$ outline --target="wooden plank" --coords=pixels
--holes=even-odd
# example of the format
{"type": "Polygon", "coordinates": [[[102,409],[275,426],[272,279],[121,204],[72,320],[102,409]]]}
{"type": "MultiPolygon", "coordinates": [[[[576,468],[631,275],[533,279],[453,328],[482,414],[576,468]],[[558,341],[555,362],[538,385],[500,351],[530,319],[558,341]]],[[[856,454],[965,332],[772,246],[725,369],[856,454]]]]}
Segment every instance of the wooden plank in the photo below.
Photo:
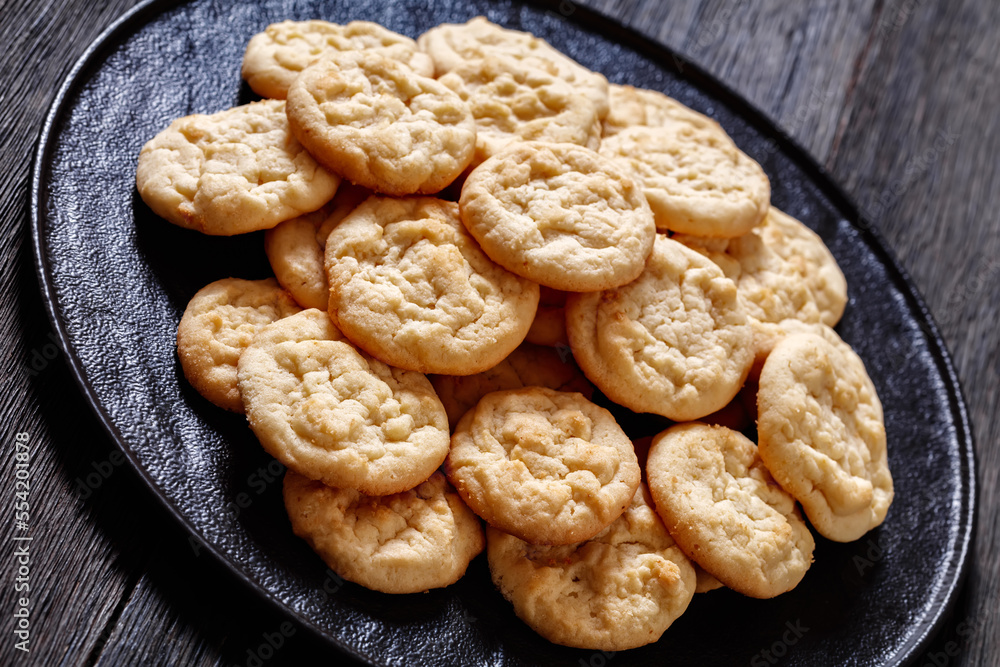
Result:
{"type": "MultiPolygon", "coordinates": [[[[51,331],[40,301],[31,255],[26,206],[31,155],[41,122],[61,80],[88,43],[131,3],[118,1],[95,8],[86,3],[39,2],[5,2],[0,13],[0,43],[5,44],[0,92],[0,208],[0,256],[4,257],[0,286],[0,327],[4,342],[0,360],[5,399],[0,409],[6,445],[0,451],[5,510],[13,507],[14,450],[12,444],[15,432],[28,432],[30,445],[30,591],[15,592],[5,574],[0,603],[6,615],[15,610],[15,598],[27,592],[32,623],[28,655],[16,651],[10,634],[0,646],[0,664],[14,664],[17,659],[36,664],[83,664],[100,643],[102,633],[143,568],[143,552],[151,547],[132,543],[120,527],[129,525],[131,499],[142,490],[109,460],[113,450],[77,391],[50,336],[51,331]],[[76,481],[95,473],[94,466],[111,471],[107,480],[100,474],[91,478],[94,487],[75,491],[76,481]]],[[[25,535],[12,524],[14,513],[4,511],[4,538],[0,556],[7,567],[13,562],[11,534],[25,535]]]]}
{"type": "MultiPolygon", "coordinates": [[[[123,468],[124,456],[100,435],[102,431],[81,399],[62,361],[54,358],[28,385],[23,367],[5,383],[8,388],[19,387],[23,393],[11,391],[6,395],[12,406],[3,417],[8,444],[17,432],[27,432],[30,446],[29,528],[25,531],[10,524],[13,512],[5,512],[6,535],[30,535],[29,609],[32,624],[29,647],[32,655],[70,664],[82,664],[100,644],[103,631],[114,619],[118,605],[134,584],[153,545],[130,540],[130,527],[143,519],[136,513],[142,504],[133,501],[144,493],[130,470],[123,468]]],[[[4,446],[2,467],[5,496],[13,487],[14,447],[4,446]]],[[[14,592],[6,575],[0,603],[9,614],[15,609],[14,592]]],[[[0,552],[2,563],[13,564],[15,543],[5,537],[0,552]]],[[[6,641],[0,649],[0,664],[14,664],[14,642],[6,641]]],[[[44,325],[26,329],[35,341],[43,341],[48,327],[44,325]]],[[[45,354],[54,351],[48,344],[30,349],[45,354]]],[[[33,308],[32,319],[38,322],[42,314],[33,308]]],[[[5,499],[5,507],[13,508],[13,498],[5,499]]]]}
{"type": "MultiPolygon", "coordinates": [[[[190,545],[187,534],[165,518],[156,527],[135,538],[156,542],[155,555],[148,563],[115,623],[104,647],[94,664],[98,667],[117,667],[121,665],[245,665],[249,667],[268,665],[305,665],[315,660],[315,656],[332,653],[325,644],[253,594],[204,552],[196,554],[190,545]]],[[[337,664],[350,665],[357,663],[338,656],[337,664]]]]}
{"type": "Polygon", "coordinates": [[[1000,400],[1000,225],[997,220],[1000,209],[1000,112],[1000,43],[996,38],[1000,7],[995,3],[967,1],[945,5],[912,1],[888,3],[875,26],[875,36],[859,70],[828,165],[864,207],[913,277],[937,322],[953,356],[968,404],[976,439],[980,474],[980,517],[970,582],[949,630],[932,652],[940,653],[953,640],[964,653],[949,664],[978,665],[996,662],[1000,624],[997,601],[1000,590],[1000,563],[995,556],[1000,545],[1000,526],[995,519],[1000,500],[1000,421],[997,417],[1000,400]]]}

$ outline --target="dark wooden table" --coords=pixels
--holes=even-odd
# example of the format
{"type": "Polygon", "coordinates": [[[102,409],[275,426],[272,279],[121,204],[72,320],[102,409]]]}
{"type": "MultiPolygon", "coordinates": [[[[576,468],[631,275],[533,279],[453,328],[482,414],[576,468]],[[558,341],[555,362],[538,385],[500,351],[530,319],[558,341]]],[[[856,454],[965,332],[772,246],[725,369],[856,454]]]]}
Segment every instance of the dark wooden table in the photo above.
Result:
{"type": "MultiPolygon", "coordinates": [[[[1000,400],[1000,38],[1000,4],[987,0],[825,0],[809,3],[730,0],[585,0],[587,4],[667,44],[708,69],[763,110],[807,148],[873,219],[924,296],[954,358],[970,411],[977,443],[980,486],[978,535],[968,581],[948,626],[918,665],[1000,665],[1000,483],[1000,400]]],[[[105,436],[75,388],[41,306],[30,247],[27,201],[31,158],[43,117],[64,77],[91,40],[135,2],[131,0],[0,0],[0,128],[0,254],[3,260],[0,317],[2,336],[3,520],[0,664],[76,665],[203,664],[256,664],[268,642],[282,646],[265,664],[302,664],[316,657],[337,662],[322,645],[247,593],[221,567],[192,553],[185,534],[158,505],[105,436]],[[33,624],[29,655],[15,650],[11,614],[14,607],[13,523],[14,433],[29,433],[31,452],[31,602],[33,624]]]]}

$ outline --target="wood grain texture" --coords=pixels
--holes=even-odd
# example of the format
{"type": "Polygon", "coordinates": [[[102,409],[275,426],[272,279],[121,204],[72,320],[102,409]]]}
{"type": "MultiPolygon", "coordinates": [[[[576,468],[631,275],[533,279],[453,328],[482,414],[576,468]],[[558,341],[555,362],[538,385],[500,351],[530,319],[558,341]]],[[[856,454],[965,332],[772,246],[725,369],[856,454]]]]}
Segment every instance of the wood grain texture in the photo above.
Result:
{"type": "MultiPolygon", "coordinates": [[[[1000,560],[1000,528],[994,517],[1000,508],[1000,422],[996,418],[1000,380],[1000,170],[996,169],[1000,152],[1000,5],[984,0],[948,3],[925,0],[824,0],[812,3],[734,0],[587,0],[583,3],[664,43],[710,71],[764,111],[811,152],[854,197],[915,279],[949,346],[965,392],[976,437],[980,472],[980,520],[971,577],[951,624],[930,652],[943,651],[952,640],[961,652],[948,665],[985,665],[1000,661],[1000,560]]],[[[11,641],[0,642],[0,664],[191,664],[198,665],[247,664],[281,629],[284,617],[255,599],[209,559],[196,555],[180,531],[127,467],[114,464],[114,449],[88,411],[49,336],[51,331],[40,304],[29,245],[27,199],[31,155],[44,115],[62,79],[89,43],[134,2],[111,0],[96,6],[86,0],[0,0],[0,41],[5,47],[0,79],[0,257],[0,329],[4,342],[0,362],[6,395],[0,411],[6,444],[17,430],[32,434],[32,611],[36,631],[29,657],[14,652],[11,641]]],[[[301,630],[286,638],[270,664],[303,664],[322,648],[301,630]]],[[[0,565],[11,562],[13,517],[5,495],[0,565]]],[[[8,490],[13,480],[12,446],[0,452],[0,479],[8,490]]],[[[13,593],[5,570],[0,610],[13,609],[13,593]]]]}
{"type": "Polygon", "coordinates": [[[996,111],[1000,102],[1000,46],[994,34],[1000,22],[1000,7],[995,3],[962,2],[943,5],[926,2],[895,2],[883,9],[876,25],[877,34],[858,68],[858,81],[845,109],[845,121],[828,164],[835,177],[845,184],[885,236],[920,289],[953,356],[970,412],[977,445],[980,487],[978,535],[966,598],[956,613],[955,625],[972,624],[978,629],[970,637],[958,637],[970,665],[997,663],[1000,632],[1000,565],[996,557],[1000,544],[1000,523],[995,519],[1000,502],[1000,420],[996,419],[1000,401],[1000,263],[1000,173],[997,169],[1000,141],[1000,120],[996,111]]]}
{"type": "MultiPolygon", "coordinates": [[[[8,491],[13,485],[13,446],[8,446],[17,430],[31,434],[31,607],[36,623],[29,663],[82,664],[93,653],[101,633],[143,569],[127,539],[117,540],[107,521],[125,503],[125,497],[105,494],[82,501],[73,491],[74,479],[88,474],[91,461],[107,460],[112,447],[77,396],[77,392],[49,336],[51,331],[41,306],[31,256],[26,205],[31,156],[43,118],[60,83],[87,44],[131,3],[110,3],[95,9],[86,3],[46,4],[25,1],[0,4],[0,39],[4,49],[0,103],[0,153],[4,177],[0,183],[0,250],[4,267],[0,285],[0,329],[3,333],[2,369],[5,400],[0,408],[0,422],[5,426],[2,462],[4,539],[0,551],[4,563],[12,563],[13,501],[8,491]]],[[[13,664],[24,655],[16,655],[12,640],[0,642],[0,664],[13,664]]],[[[5,610],[13,610],[15,595],[5,570],[0,603],[5,610]]],[[[10,638],[10,611],[4,612],[4,639],[10,638]]]]}

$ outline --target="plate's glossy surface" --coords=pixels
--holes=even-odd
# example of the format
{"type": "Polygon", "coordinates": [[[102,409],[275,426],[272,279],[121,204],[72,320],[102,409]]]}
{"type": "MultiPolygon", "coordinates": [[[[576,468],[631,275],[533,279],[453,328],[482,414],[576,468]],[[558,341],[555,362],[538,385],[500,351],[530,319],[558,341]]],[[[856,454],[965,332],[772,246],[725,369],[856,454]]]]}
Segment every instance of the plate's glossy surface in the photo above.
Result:
{"type": "Polygon", "coordinates": [[[461,22],[481,13],[508,27],[530,30],[613,81],[660,89],[719,120],[743,149],[760,162],[772,180],[774,204],[807,222],[823,236],[848,277],[851,299],[838,331],[864,358],[884,404],[896,498],[884,525],[856,543],[843,545],[819,539],[815,564],[797,590],[770,601],[752,600],[724,590],[697,596],[688,611],[657,644],[616,656],[615,662],[632,665],[833,664],[883,665],[913,660],[941,620],[963,578],[974,521],[975,476],[971,437],[955,376],[934,328],[913,288],[852,206],[809,159],[744,102],[694,67],[629,31],[564,1],[540,7],[511,2],[406,0],[258,0],[243,3],[196,0],[183,5],[158,1],[143,5],[98,40],[66,82],[46,125],[36,159],[32,206],[36,254],[44,297],[81,388],[114,439],[166,506],[249,586],[343,649],[375,664],[536,664],[553,665],[606,664],[611,656],[550,645],[523,625],[492,586],[482,557],[456,586],[422,595],[390,597],[339,581],[291,531],[280,498],[280,466],[264,455],[242,418],[212,407],[184,383],[174,351],[175,329],[187,300],[199,287],[221,277],[261,278],[269,273],[260,233],[238,238],[210,238],[174,227],[154,216],[134,192],[136,158],[143,143],[175,118],[191,113],[217,111],[251,99],[238,74],[245,42],[269,23],[284,19],[371,20],[413,37],[441,22],[461,22]]]}

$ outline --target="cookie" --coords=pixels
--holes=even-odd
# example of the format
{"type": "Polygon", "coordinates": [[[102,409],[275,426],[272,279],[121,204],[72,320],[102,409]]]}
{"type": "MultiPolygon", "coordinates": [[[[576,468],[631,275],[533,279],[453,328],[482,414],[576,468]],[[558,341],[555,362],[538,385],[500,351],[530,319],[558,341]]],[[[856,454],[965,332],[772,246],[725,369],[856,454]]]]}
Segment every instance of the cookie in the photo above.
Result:
{"type": "Polygon", "coordinates": [[[835,259],[820,237],[804,224],[774,207],[770,207],[764,222],[746,235],[719,244],[718,240],[708,240],[680,234],[674,239],[702,252],[718,263],[737,284],[741,299],[749,316],[762,323],[776,323],[793,318],[808,323],[821,322],[833,327],[843,314],[848,299],[846,280],[835,259]]]}
{"type": "Polygon", "coordinates": [[[177,350],[184,376],[201,395],[217,406],[241,414],[244,410],[237,382],[237,363],[242,353],[250,344],[254,336],[268,324],[296,313],[300,310],[289,294],[284,291],[274,279],[250,280],[227,278],[209,284],[197,292],[189,302],[179,324],[177,334],[177,350]]]}
{"type": "Polygon", "coordinates": [[[696,577],[692,564],[678,548],[654,510],[645,487],[641,486],[623,515],[602,532],[585,542],[563,546],[541,546],[528,543],[487,526],[487,554],[493,582],[507,600],[511,602],[518,617],[542,636],[557,644],[590,650],[617,651],[635,648],[657,641],[671,624],[686,610],[695,593],[696,577]]]}
{"type": "Polygon", "coordinates": [[[809,332],[818,334],[836,343],[840,338],[828,327],[839,321],[848,300],[846,280],[836,261],[819,236],[799,221],[772,207],[763,224],[746,235],[733,239],[710,239],[678,234],[674,239],[700,252],[716,262],[737,285],[740,300],[747,312],[754,335],[755,360],[751,372],[751,377],[758,377],[764,362],[777,340],[791,332],[809,332]]]}
{"type": "Polygon", "coordinates": [[[553,349],[527,343],[523,343],[500,363],[484,372],[466,376],[434,375],[429,377],[448,414],[450,424],[453,429],[465,413],[476,405],[482,397],[491,392],[524,387],[539,386],[566,392],[579,392],[589,399],[593,393],[593,388],[587,381],[568,353],[561,354],[553,349]]]}
{"type": "Polygon", "coordinates": [[[631,282],[642,272],[656,233],[653,216],[640,187],[617,165],[592,150],[572,144],[552,144],[541,142],[522,142],[511,145],[473,170],[463,186],[460,203],[462,221],[489,257],[511,271],[547,287],[565,291],[586,292],[608,289],[631,282]]]}
{"type": "Polygon", "coordinates": [[[591,538],[604,529],[626,509],[639,483],[640,471],[631,442],[608,411],[591,403],[580,394],[560,392],[540,386],[488,393],[459,422],[452,437],[452,445],[444,467],[449,479],[472,510],[493,526],[535,544],[568,544],[591,538]]]}
{"type": "Polygon", "coordinates": [[[268,98],[285,99],[292,83],[301,72],[328,54],[363,50],[377,53],[405,64],[422,76],[433,76],[433,63],[429,56],[420,51],[415,41],[369,21],[355,21],[342,25],[320,20],[286,21],[269,25],[264,32],[254,35],[248,43],[242,65],[242,76],[254,92],[268,98]]]}
{"type": "Polygon", "coordinates": [[[694,564],[696,575],[696,582],[695,593],[703,593],[725,587],[723,583],[714,577],[696,564],[694,564]]]}
{"type": "Polygon", "coordinates": [[[370,354],[396,367],[428,373],[465,375],[482,372],[498,364],[521,343],[532,321],[538,301],[538,286],[503,269],[485,255],[459,221],[457,203],[426,197],[395,199],[374,196],[358,207],[331,232],[326,247],[326,264],[331,291],[329,305],[331,317],[349,339],[370,354]]]}
{"type": "Polygon", "coordinates": [[[611,136],[629,127],[664,127],[672,125],[684,125],[700,130],[716,132],[728,136],[716,121],[687,107],[676,100],[658,91],[611,83],[609,87],[609,97],[610,109],[603,122],[603,136],[611,136]]]}
{"type": "Polygon", "coordinates": [[[611,400],[637,412],[651,412],[678,421],[690,421],[717,411],[731,401],[741,387],[753,360],[752,334],[734,284],[718,266],[700,254],[659,234],[644,272],[633,283],[609,291],[569,295],[566,306],[567,333],[574,356],[587,377],[611,400]]]}
{"type": "MultiPolygon", "coordinates": [[[[814,299],[820,314],[820,321],[831,327],[838,323],[845,309],[848,300],[846,279],[835,259],[820,236],[800,221],[774,207],[770,207],[767,217],[756,233],[775,255],[794,268],[814,299]]],[[[742,250],[736,250],[738,257],[742,250]]],[[[741,240],[735,240],[737,246],[741,240]]]]}
{"type": "Polygon", "coordinates": [[[603,530],[627,508],[640,481],[640,471],[631,442],[610,413],[578,394],[559,392],[541,386],[488,393],[462,418],[455,429],[445,467],[449,479],[472,510],[495,527],[535,544],[567,544],[588,539],[603,530]]]}
{"type": "Polygon", "coordinates": [[[756,325],[774,323],[790,319],[796,319],[804,323],[818,324],[820,320],[819,309],[806,283],[795,268],[773,251],[755,230],[741,237],[726,240],[712,239],[712,245],[707,244],[708,239],[681,234],[675,235],[673,239],[707,256],[722,268],[725,274],[737,284],[740,299],[755,329],[759,329],[762,336],[768,336],[767,327],[756,325]]]}
{"type": "Polygon", "coordinates": [[[559,76],[594,104],[600,120],[608,114],[608,83],[603,75],[590,71],[554,48],[542,39],[528,33],[504,28],[479,15],[464,24],[441,24],[427,31],[417,39],[418,44],[434,61],[436,76],[440,77],[469,61],[490,56],[516,60],[530,65],[542,63],[556,67],[559,76]]]}
{"type": "Polygon", "coordinates": [[[412,490],[385,496],[368,496],[354,490],[332,488],[289,470],[284,478],[284,501],[294,533],[307,541],[314,551],[342,578],[380,592],[398,594],[415,593],[451,585],[463,576],[471,560],[483,550],[485,541],[480,521],[448,485],[443,474],[436,472],[412,490]]]}
{"type": "Polygon", "coordinates": [[[603,139],[600,150],[601,154],[622,164],[643,189],[656,218],[657,228],[707,237],[736,237],[747,233],[762,221],[768,210],[770,198],[770,183],[760,165],[746,155],[727,137],[715,131],[700,130],[689,125],[671,125],[664,127],[631,127],[603,139]]]}
{"type": "Polygon", "coordinates": [[[156,214],[176,225],[208,234],[226,236],[271,228],[283,221],[317,210],[334,196],[341,179],[320,166],[291,133],[282,101],[263,100],[209,115],[196,114],[176,120],[144,145],[139,155],[136,183],[141,198],[156,214]]]}
{"type": "Polygon", "coordinates": [[[327,236],[340,221],[372,193],[367,189],[344,182],[341,186],[333,200],[318,211],[286,221],[267,231],[264,236],[264,249],[278,282],[289,292],[302,307],[326,310],[328,306],[329,290],[324,263],[324,254],[327,236]]]}
{"type": "Polygon", "coordinates": [[[758,392],[758,428],[760,456],[776,480],[800,502],[813,527],[826,538],[841,542],[856,540],[883,522],[893,498],[893,483],[888,465],[883,410],[874,386],[861,359],[847,345],[836,345],[815,334],[803,333],[786,336],[777,343],[764,364],[758,392]]]}
{"type": "Polygon", "coordinates": [[[440,77],[440,82],[457,93],[469,105],[476,124],[476,151],[471,165],[478,165],[515,141],[539,141],[576,144],[596,150],[599,146],[601,127],[594,104],[559,77],[556,66],[545,61],[529,63],[511,59],[488,56],[461,65],[440,77]]]}
{"type": "Polygon", "coordinates": [[[773,480],[751,441],[741,434],[724,427],[695,423],[674,425],[653,439],[646,468],[650,489],[657,511],[680,548],[701,567],[728,587],[754,598],[771,598],[795,588],[810,566],[815,545],[813,537],[798,512],[794,499],[773,480]]]}
{"type": "Polygon", "coordinates": [[[562,346],[568,349],[568,339],[565,326],[565,312],[563,306],[540,306],[525,338],[526,341],[538,345],[557,348],[562,346]]]}
{"type": "Polygon", "coordinates": [[[789,335],[799,333],[811,333],[820,336],[835,346],[844,346],[850,348],[831,327],[819,322],[804,322],[798,319],[787,319],[776,323],[756,321],[751,318],[751,324],[754,334],[754,344],[755,358],[749,377],[758,380],[763,366],[774,347],[780,340],[789,335]]]}
{"type": "Polygon", "coordinates": [[[237,378],[251,428],[266,451],[292,470],[333,487],[354,489],[368,495],[386,495],[409,490],[427,479],[444,460],[449,446],[448,417],[425,375],[393,368],[360,352],[343,339],[324,311],[310,309],[263,329],[240,359],[237,378]]]}
{"type": "Polygon", "coordinates": [[[475,124],[469,107],[458,95],[437,81],[417,74],[406,66],[375,52],[358,51],[333,54],[305,69],[289,89],[287,107],[288,120],[294,134],[322,164],[351,182],[379,192],[397,196],[434,193],[451,183],[469,165],[475,150],[475,124]]]}
{"type": "Polygon", "coordinates": [[[568,340],[565,323],[565,304],[567,293],[541,286],[539,304],[535,317],[525,339],[529,343],[551,347],[558,347],[562,346],[568,351],[568,340]]]}

